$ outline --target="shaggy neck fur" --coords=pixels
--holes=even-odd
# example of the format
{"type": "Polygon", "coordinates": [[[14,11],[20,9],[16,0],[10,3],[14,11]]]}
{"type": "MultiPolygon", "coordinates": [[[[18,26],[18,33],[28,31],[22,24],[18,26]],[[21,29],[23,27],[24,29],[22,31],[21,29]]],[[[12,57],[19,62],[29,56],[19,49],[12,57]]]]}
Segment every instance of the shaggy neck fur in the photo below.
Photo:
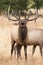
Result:
{"type": "Polygon", "coordinates": [[[27,34],[27,27],[26,26],[24,27],[19,27],[19,37],[22,43],[26,38],[27,34]]]}

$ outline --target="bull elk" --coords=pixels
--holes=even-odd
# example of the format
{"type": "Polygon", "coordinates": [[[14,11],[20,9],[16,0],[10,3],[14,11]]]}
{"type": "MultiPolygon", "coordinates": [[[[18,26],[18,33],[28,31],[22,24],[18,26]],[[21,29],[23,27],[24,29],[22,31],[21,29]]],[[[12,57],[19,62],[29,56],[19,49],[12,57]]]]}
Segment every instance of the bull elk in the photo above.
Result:
{"type": "MultiPolygon", "coordinates": [[[[26,15],[25,18],[26,19],[20,19],[20,17],[17,17],[16,15],[14,16],[18,19],[16,20],[14,20],[9,17],[11,16],[8,16],[8,19],[14,21],[14,25],[13,29],[12,27],[11,36],[11,55],[12,55],[15,42],[17,45],[17,58],[18,58],[20,54],[20,50],[23,44],[25,53],[25,58],[27,61],[27,45],[33,45],[34,46],[33,49],[33,54],[35,49],[35,48],[37,45],[40,46],[41,52],[42,53],[43,39],[43,30],[41,29],[32,29],[34,28],[29,29],[27,25],[29,20],[30,21],[37,19],[36,18],[38,17],[36,17],[32,19],[30,19],[26,18],[26,15]],[[15,22],[15,21],[19,21],[17,22],[15,22]]],[[[7,11],[9,12],[9,10],[7,11]]],[[[10,7],[9,8],[10,10],[10,7]]],[[[9,14],[9,15],[10,15],[11,14],[9,14]]]]}

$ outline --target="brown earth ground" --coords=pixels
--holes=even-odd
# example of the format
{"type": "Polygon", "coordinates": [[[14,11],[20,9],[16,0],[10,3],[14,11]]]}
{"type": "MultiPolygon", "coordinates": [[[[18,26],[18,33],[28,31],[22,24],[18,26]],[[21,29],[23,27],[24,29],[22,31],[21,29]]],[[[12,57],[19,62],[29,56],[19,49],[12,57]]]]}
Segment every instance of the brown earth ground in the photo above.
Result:
{"type": "MultiPolygon", "coordinates": [[[[5,15],[1,15],[0,18],[0,65],[43,65],[43,57],[41,57],[39,47],[37,47],[33,56],[32,55],[32,45],[31,47],[29,46],[27,50],[28,56],[27,62],[25,62],[24,54],[23,47],[21,51],[23,52],[21,52],[22,58],[19,62],[19,59],[18,62],[16,58],[13,54],[13,58],[11,59],[10,51],[11,49],[11,30],[13,26],[13,22],[8,20],[6,16],[5,15]]],[[[43,29],[43,18],[39,17],[37,20],[36,24],[35,21],[31,21],[27,24],[29,27],[30,28],[34,28],[43,29]]],[[[43,14],[43,10],[38,11],[42,14],[43,14]]]]}

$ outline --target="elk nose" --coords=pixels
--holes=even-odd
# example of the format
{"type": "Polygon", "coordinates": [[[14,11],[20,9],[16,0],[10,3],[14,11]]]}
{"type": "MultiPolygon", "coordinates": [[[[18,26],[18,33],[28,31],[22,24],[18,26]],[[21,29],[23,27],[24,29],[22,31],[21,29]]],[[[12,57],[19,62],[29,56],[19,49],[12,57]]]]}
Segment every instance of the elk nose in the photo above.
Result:
{"type": "Polygon", "coordinates": [[[24,23],[21,24],[24,25],[24,23]]]}

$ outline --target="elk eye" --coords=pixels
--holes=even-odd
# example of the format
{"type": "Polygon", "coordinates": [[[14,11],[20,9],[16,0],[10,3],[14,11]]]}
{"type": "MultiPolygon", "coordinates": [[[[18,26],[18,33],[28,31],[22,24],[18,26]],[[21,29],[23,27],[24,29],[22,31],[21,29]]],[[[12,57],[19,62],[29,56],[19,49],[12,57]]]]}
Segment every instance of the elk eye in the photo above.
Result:
{"type": "Polygon", "coordinates": [[[21,24],[24,25],[24,23],[21,24]]]}

